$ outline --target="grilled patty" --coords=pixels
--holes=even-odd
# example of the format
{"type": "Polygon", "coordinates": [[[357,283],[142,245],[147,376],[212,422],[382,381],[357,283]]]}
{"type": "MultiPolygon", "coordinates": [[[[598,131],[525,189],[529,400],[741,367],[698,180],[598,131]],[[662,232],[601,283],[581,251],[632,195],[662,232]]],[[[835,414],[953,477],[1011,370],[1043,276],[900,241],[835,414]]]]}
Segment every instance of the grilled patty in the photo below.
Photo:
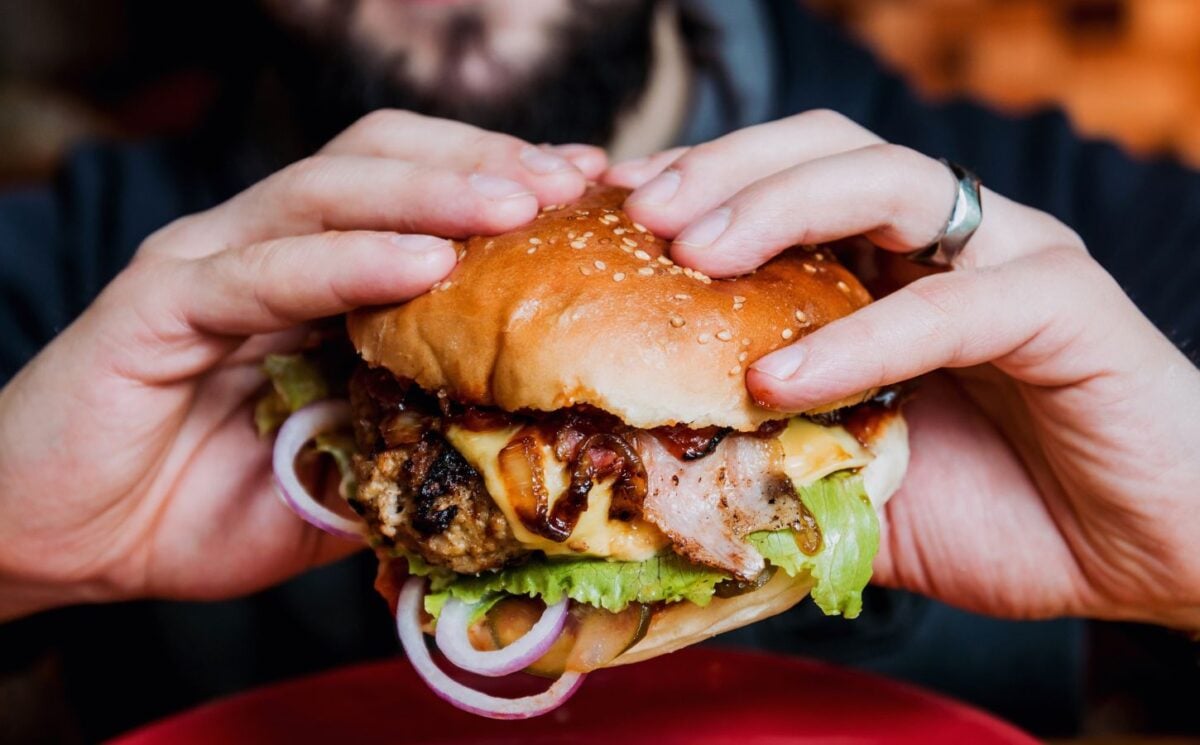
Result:
{"type": "Polygon", "coordinates": [[[359,489],[350,503],[367,521],[374,536],[385,545],[418,555],[430,563],[461,573],[475,573],[504,566],[527,552],[513,537],[508,521],[489,495],[479,474],[436,430],[413,428],[411,441],[389,444],[380,430],[386,430],[390,418],[401,414],[388,394],[388,381],[370,378],[371,371],[361,371],[351,379],[350,396],[355,415],[355,432],[361,454],[354,460],[359,489]]]}

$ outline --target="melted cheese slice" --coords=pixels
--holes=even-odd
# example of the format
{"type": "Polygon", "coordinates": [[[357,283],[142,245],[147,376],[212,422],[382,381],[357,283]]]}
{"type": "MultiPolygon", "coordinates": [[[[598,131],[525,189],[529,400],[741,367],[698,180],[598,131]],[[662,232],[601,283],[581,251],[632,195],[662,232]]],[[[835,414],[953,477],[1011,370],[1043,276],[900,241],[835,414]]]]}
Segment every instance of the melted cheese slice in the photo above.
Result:
{"type": "MultiPolygon", "coordinates": [[[[452,425],[446,429],[446,438],[482,476],[489,493],[506,517],[517,540],[532,549],[540,550],[549,555],[588,555],[618,560],[639,561],[651,558],[669,545],[669,540],[653,525],[643,520],[621,521],[608,519],[612,480],[598,481],[589,493],[587,509],[582,512],[571,535],[563,543],[555,542],[528,530],[517,514],[507,484],[499,470],[499,453],[520,430],[520,426],[487,431],[475,431],[452,425]]],[[[801,418],[793,418],[779,436],[784,452],[784,472],[798,488],[812,483],[836,471],[864,467],[874,458],[843,426],[826,427],[801,418]]],[[[555,457],[550,446],[542,445],[540,453],[550,508],[570,484],[569,468],[555,457]]]]}
{"type": "MultiPolygon", "coordinates": [[[[651,558],[669,545],[669,540],[654,526],[642,520],[621,521],[608,519],[612,483],[611,479],[595,483],[588,496],[588,507],[581,514],[571,535],[562,543],[552,541],[528,530],[516,513],[506,482],[499,470],[499,452],[518,431],[519,427],[479,432],[451,425],[446,431],[446,438],[482,476],[489,493],[505,515],[517,540],[528,547],[541,550],[548,555],[586,555],[638,562],[651,558]]],[[[558,460],[547,444],[540,449],[545,483],[551,508],[569,486],[570,476],[567,465],[558,460]]]]}
{"type": "Polygon", "coordinates": [[[784,452],[784,472],[797,488],[808,485],[835,472],[867,466],[873,459],[873,455],[862,446],[854,436],[841,426],[823,426],[809,420],[798,417],[790,419],[787,426],[779,436],[784,452]]]}

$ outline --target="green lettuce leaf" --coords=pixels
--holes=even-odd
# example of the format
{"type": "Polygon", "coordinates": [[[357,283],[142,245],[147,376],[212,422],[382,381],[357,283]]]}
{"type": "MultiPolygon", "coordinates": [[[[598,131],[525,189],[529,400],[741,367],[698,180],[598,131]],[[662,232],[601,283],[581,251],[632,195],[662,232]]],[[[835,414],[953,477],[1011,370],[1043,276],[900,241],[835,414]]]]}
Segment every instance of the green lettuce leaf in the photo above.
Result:
{"type": "Polygon", "coordinates": [[[290,414],[308,404],[329,397],[329,387],[318,367],[302,354],[282,355],[272,354],[265,358],[262,368],[272,384],[271,390],[257,402],[255,409],[255,421],[260,436],[264,436],[276,430],[290,414]]]}
{"type": "Polygon", "coordinates": [[[766,560],[793,576],[808,572],[815,582],[810,596],[825,614],[856,618],[862,609],[862,592],[871,577],[873,559],[879,546],[879,525],[876,513],[866,494],[861,475],[842,473],[832,475],[797,490],[801,500],[815,518],[821,532],[821,546],[814,555],[801,551],[793,531],[763,531],[750,534],[747,539],[766,560]]]}
{"type": "Polygon", "coordinates": [[[434,577],[425,604],[426,610],[436,618],[445,602],[450,596],[468,603],[493,601],[505,594],[542,597],[548,604],[556,603],[563,597],[618,613],[634,602],[643,603],[689,601],[704,606],[711,600],[716,585],[729,577],[720,571],[694,565],[671,553],[638,562],[586,558],[544,559],[476,576],[434,577]]]}
{"type": "Polygon", "coordinates": [[[355,494],[357,487],[352,461],[352,457],[357,451],[357,446],[352,434],[343,431],[317,435],[315,439],[315,448],[317,452],[330,455],[334,460],[339,470],[340,477],[339,486],[339,493],[343,499],[350,499],[355,494]]]}

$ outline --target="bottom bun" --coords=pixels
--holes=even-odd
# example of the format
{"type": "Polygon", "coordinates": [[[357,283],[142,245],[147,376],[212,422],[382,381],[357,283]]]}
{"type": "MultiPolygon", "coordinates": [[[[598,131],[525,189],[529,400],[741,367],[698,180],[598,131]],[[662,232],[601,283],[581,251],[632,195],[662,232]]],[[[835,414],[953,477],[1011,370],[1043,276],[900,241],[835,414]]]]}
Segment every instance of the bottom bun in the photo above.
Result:
{"type": "Polygon", "coordinates": [[[643,639],[609,663],[608,667],[642,661],[695,644],[719,634],[744,626],[788,610],[806,597],[812,585],[812,579],[806,574],[793,578],[782,571],[777,572],[763,587],[731,598],[714,598],[706,607],[686,602],[668,605],[655,613],[643,639]]]}

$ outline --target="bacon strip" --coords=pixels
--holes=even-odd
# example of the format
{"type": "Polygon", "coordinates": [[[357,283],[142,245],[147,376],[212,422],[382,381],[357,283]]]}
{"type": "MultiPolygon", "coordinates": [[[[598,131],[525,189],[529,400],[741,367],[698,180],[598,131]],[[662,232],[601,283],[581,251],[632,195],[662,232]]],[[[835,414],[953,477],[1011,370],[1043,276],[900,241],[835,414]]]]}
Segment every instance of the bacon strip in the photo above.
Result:
{"type": "Polygon", "coordinates": [[[642,516],[670,537],[677,552],[696,562],[724,570],[744,579],[756,577],[764,567],[763,558],[744,541],[745,536],[753,531],[787,527],[802,519],[802,507],[782,469],[782,448],[778,440],[742,435],[727,436],[708,456],[685,463],[674,456],[653,436],[638,434],[637,448],[645,467],[648,481],[642,516]]]}

